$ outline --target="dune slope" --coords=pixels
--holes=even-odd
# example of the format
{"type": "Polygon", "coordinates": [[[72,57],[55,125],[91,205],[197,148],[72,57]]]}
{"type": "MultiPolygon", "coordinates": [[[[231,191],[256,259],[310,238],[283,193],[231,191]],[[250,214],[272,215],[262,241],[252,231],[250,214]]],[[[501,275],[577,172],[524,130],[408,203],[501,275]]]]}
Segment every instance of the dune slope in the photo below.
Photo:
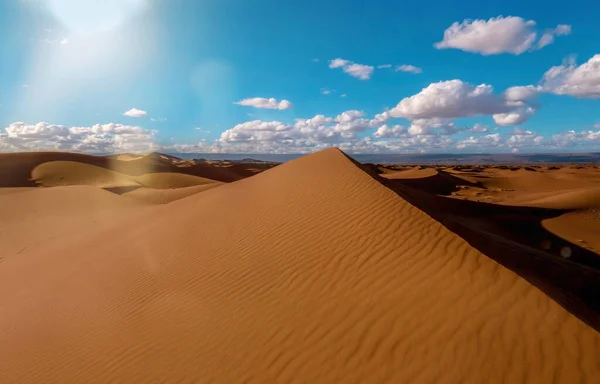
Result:
{"type": "Polygon", "coordinates": [[[180,188],[207,184],[216,182],[214,180],[186,174],[178,173],[150,173],[137,176],[126,175],[113,170],[108,169],[85,163],[66,161],[54,161],[44,163],[36,167],[32,172],[32,179],[43,186],[87,185],[110,189],[113,188],[144,187],[158,189],[180,188]]]}
{"type": "Polygon", "coordinates": [[[520,277],[477,251],[468,243],[362,171],[339,151],[331,149],[301,158],[255,176],[163,205],[121,226],[103,227],[89,236],[54,242],[0,265],[0,382],[21,383],[57,382],[66,383],[148,382],[265,383],[503,383],[596,382],[600,369],[600,335],[520,277]]]}

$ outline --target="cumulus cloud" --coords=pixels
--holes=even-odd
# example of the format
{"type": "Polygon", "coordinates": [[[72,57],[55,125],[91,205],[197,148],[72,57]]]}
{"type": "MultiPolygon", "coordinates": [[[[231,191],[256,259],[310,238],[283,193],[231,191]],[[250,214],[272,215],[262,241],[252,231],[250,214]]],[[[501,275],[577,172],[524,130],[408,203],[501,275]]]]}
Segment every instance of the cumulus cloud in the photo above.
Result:
{"type": "Polygon", "coordinates": [[[494,114],[493,117],[495,123],[501,126],[509,126],[520,125],[526,121],[535,114],[536,110],[534,107],[525,105],[524,106],[520,106],[511,112],[507,113],[494,114]]]}
{"type": "Polygon", "coordinates": [[[373,66],[355,63],[341,58],[337,58],[330,61],[329,68],[335,69],[336,68],[342,68],[343,71],[353,77],[357,78],[361,80],[366,80],[370,79],[374,70],[373,66]]]}
{"type": "Polygon", "coordinates": [[[387,69],[392,67],[392,65],[390,64],[385,64],[381,65],[378,65],[377,68],[380,69],[387,69]]]}
{"type": "Polygon", "coordinates": [[[541,88],[531,85],[527,86],[516,86],[508,88],[504,93],[506,99],[512,101],[521,101],[536,98],[541,88]]]}
{"type": "Polygon", "coordinates": [[[371,66],[360,64],[354,63],[349,65],[348,65],[343,68],[344,72],[352,76],[361,80],[368,80],[371,76],[374,68],[371,66]]]}
{"type": "Polygon", "coordinates": [[[136,108],[133,108],[123,113],[124,116],[133,117],[142,117],[147,115],[147,112],[136,108]]]}
{"type": "Polygon", "coordinates": [[[561,65],[550,68],[544,75],[541,83],[543,91],[561,95],[568,95],[580,98],[600,98],[600,54],[596,54],[585,63],[579,66],[575,65],[574,61],[567,61],[561,65]]]}
{"type": "Polygon", "coordinates": [[[600,143],[600,125],[596,126],[597,130],[586,130],[578,132],[574,130],[570,130],[570,131],[553,135],[551,139],[556,146],[564,148],[580,146],[592,146],[597,147],[600,143]]]}
{"type": "Polygon", "coordinates": [[[292,104],[290,101],[286,100],[277,101],[275,98],[262,98],[256,97],[258,98],[249,98],[233,103],[239,105],[265,109],[271,109],[286,110],[292,108],[292,104]]]}
{"type": "Polygon", "coordinates": [[[378,138],[395,138],[406,137],[408,132],[406,128],[400,125],[395,125],[390,127],[387,125],[383,125],[377,129],[377,130],[373,135],[373,137],[378,138]]]}
{"type": "Polygon", "coordinates": [[[31,125],[20,122],[14,122],[4,129],[5,133],[0,133],[0,148],[9,151],[30,151],[51,150],[96,153],[129,152],[146,152],[155,149],[155,137],[156,131],[149,130],[139,127],[112,123],[106,124],[98,124],[87,127],[70,127],[42,122],[31,125]]]}
{"type": "Polygon", "coordinates": [[[406,72],[414,74],[419,74],[423,72],[421,68],[411,65],[405,64],[403,65],[401,65],[397,66],[395,70],[398,71],[406,72]]]}
{"type": "Polygon", "coordinates": [[[449,119],[482,115],[493,115],[497,124],[502,125],[520,124],[528,119],[536,110],[524,101],[515,101],[507,99],[505,95],[497,95],[493,93],[493,87],[485,84],[474,86],[459,80],[451,80],[431,84],[415,95],[403,99],[392,109],[388,113],[390,117],[403,117],[411,120],[420,119],[431,119],[436,118],[449,119]]]}
{"type": "Polygon", "coordinates": [[[322,88],[321,90],[321,94],[326,95],[330,94],[335,91],[331,90],[330,90],[326,88],[322,88]]]}
{"type": "MultiPolygon", "coordinates": [[[[459,49],[464,51],[486,55],[490,55],[506,53],[517,55],[521,54],[536,47],[536,42],[538,34],[535,21],[524,19],[520,17],[510,16],[506,17],[498,16],[488,20],[476,19],[453,23],[444,33],[443,40],[433,45],[438,49],[459,49]]],[[[559,25],[555,29],[547,31],[537,43],[537,49],[554,42],[554,36],[568,35],[572,29],[567,25],[559,25]]]]}
{"type": "Polygon", "coordinates": [[[460,149],[469,148],[481,148],[498,147],[503,144],[503,140],[500,134],[490,134],[476,137],[472,136],[466,139],[462,140],[457,143],[456,148],[460,149]]]}
{"type": "Polygon", "coordinates": [[[348,110],[334,117],[327,117],[323,115],[318,115],[308,119],[298,119],[292,124],[287,124],[277,121],[267,121],[255,120],[239,124],[221,134],[220,142],[256,142],[260,141],[269,142],[285,142],[302,140],[314,143],[325,142],[331,142],[355,138],[358,133],[381,124],[377,121],[365,118],[363,112],[354,110],[348,110]]]}
{"type": "Polygon", "coordinates": [[[411,125],[407,131],[412,135],[452,135],[458,133],[466,128],[457,126],[453,122],[448,119],[434,118],[428,119],[417,119],[413,120],[411,125]]]}
{"type": "Polygon", "coordinates": [[[529,147],[536,146],[542,144],[544,138],[540,135],[528,130],[515,129],[512,135],[506,140],[507,146],[512,147],[529,147]]]}

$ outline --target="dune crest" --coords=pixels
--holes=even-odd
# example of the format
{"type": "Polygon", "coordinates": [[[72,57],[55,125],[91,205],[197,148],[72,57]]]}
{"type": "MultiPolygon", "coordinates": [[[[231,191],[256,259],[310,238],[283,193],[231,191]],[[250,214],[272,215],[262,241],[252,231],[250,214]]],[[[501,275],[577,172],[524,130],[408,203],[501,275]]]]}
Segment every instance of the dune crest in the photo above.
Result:
{"type": "Polygon", "coordinates": [[[79,238],[50,243],[0,266],[0,362],[0,382],[29,383],[50,382],[73,383],[139,382],[284,383],[503,383],[594,382],[599,373],[600,335],[529,283],[486,256],[362,170],[336,148],[302,157],[257,175],[161,206],[116,226],[106,226],[79,238]]]}

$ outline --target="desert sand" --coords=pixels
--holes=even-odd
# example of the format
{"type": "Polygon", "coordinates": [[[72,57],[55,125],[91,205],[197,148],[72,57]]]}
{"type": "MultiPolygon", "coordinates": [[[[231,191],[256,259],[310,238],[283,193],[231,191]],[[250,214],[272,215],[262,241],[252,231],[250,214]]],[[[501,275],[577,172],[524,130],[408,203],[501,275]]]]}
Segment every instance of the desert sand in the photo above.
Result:
{"type": "Polygon", "coordinates": [[[273,167],[197,163],[159,154],[100,157],[57,153],[0,155],[0,383],[597,383],[600,376],[600,197],[600,170],[593,167],[394,167],[359,164],[334,147],[273,167]]]}

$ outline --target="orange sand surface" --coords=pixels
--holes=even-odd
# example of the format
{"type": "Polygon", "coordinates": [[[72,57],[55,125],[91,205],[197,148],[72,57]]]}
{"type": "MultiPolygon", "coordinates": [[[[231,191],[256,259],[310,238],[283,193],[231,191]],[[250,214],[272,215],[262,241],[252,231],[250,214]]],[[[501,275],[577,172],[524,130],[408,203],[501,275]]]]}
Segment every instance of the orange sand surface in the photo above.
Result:
{"type": "Polygon", "coordinates": [[[592,246],[598,246],[597,188],[600,184],[598,169],[536,170],[483,169],[472,172],[449,169],[412,169],[379,173],[376,166],[363,167],[337,149],[324,150],[258,173],[239,164],[224,168],[209,164],[197,165],[161,154],[98,158],[66,154],[10,154],[0,158],[0,250],[0,383],[545,383],[599,383],[600,374],[600,258],[592,246]],[[572,239],[579,225],[587,225],[585,244],[572,239]],[[560,256],[564,247],[570,248],[568,257],[560,256]],[[520,197],[522,204],[509,204],[520,197]]]}

